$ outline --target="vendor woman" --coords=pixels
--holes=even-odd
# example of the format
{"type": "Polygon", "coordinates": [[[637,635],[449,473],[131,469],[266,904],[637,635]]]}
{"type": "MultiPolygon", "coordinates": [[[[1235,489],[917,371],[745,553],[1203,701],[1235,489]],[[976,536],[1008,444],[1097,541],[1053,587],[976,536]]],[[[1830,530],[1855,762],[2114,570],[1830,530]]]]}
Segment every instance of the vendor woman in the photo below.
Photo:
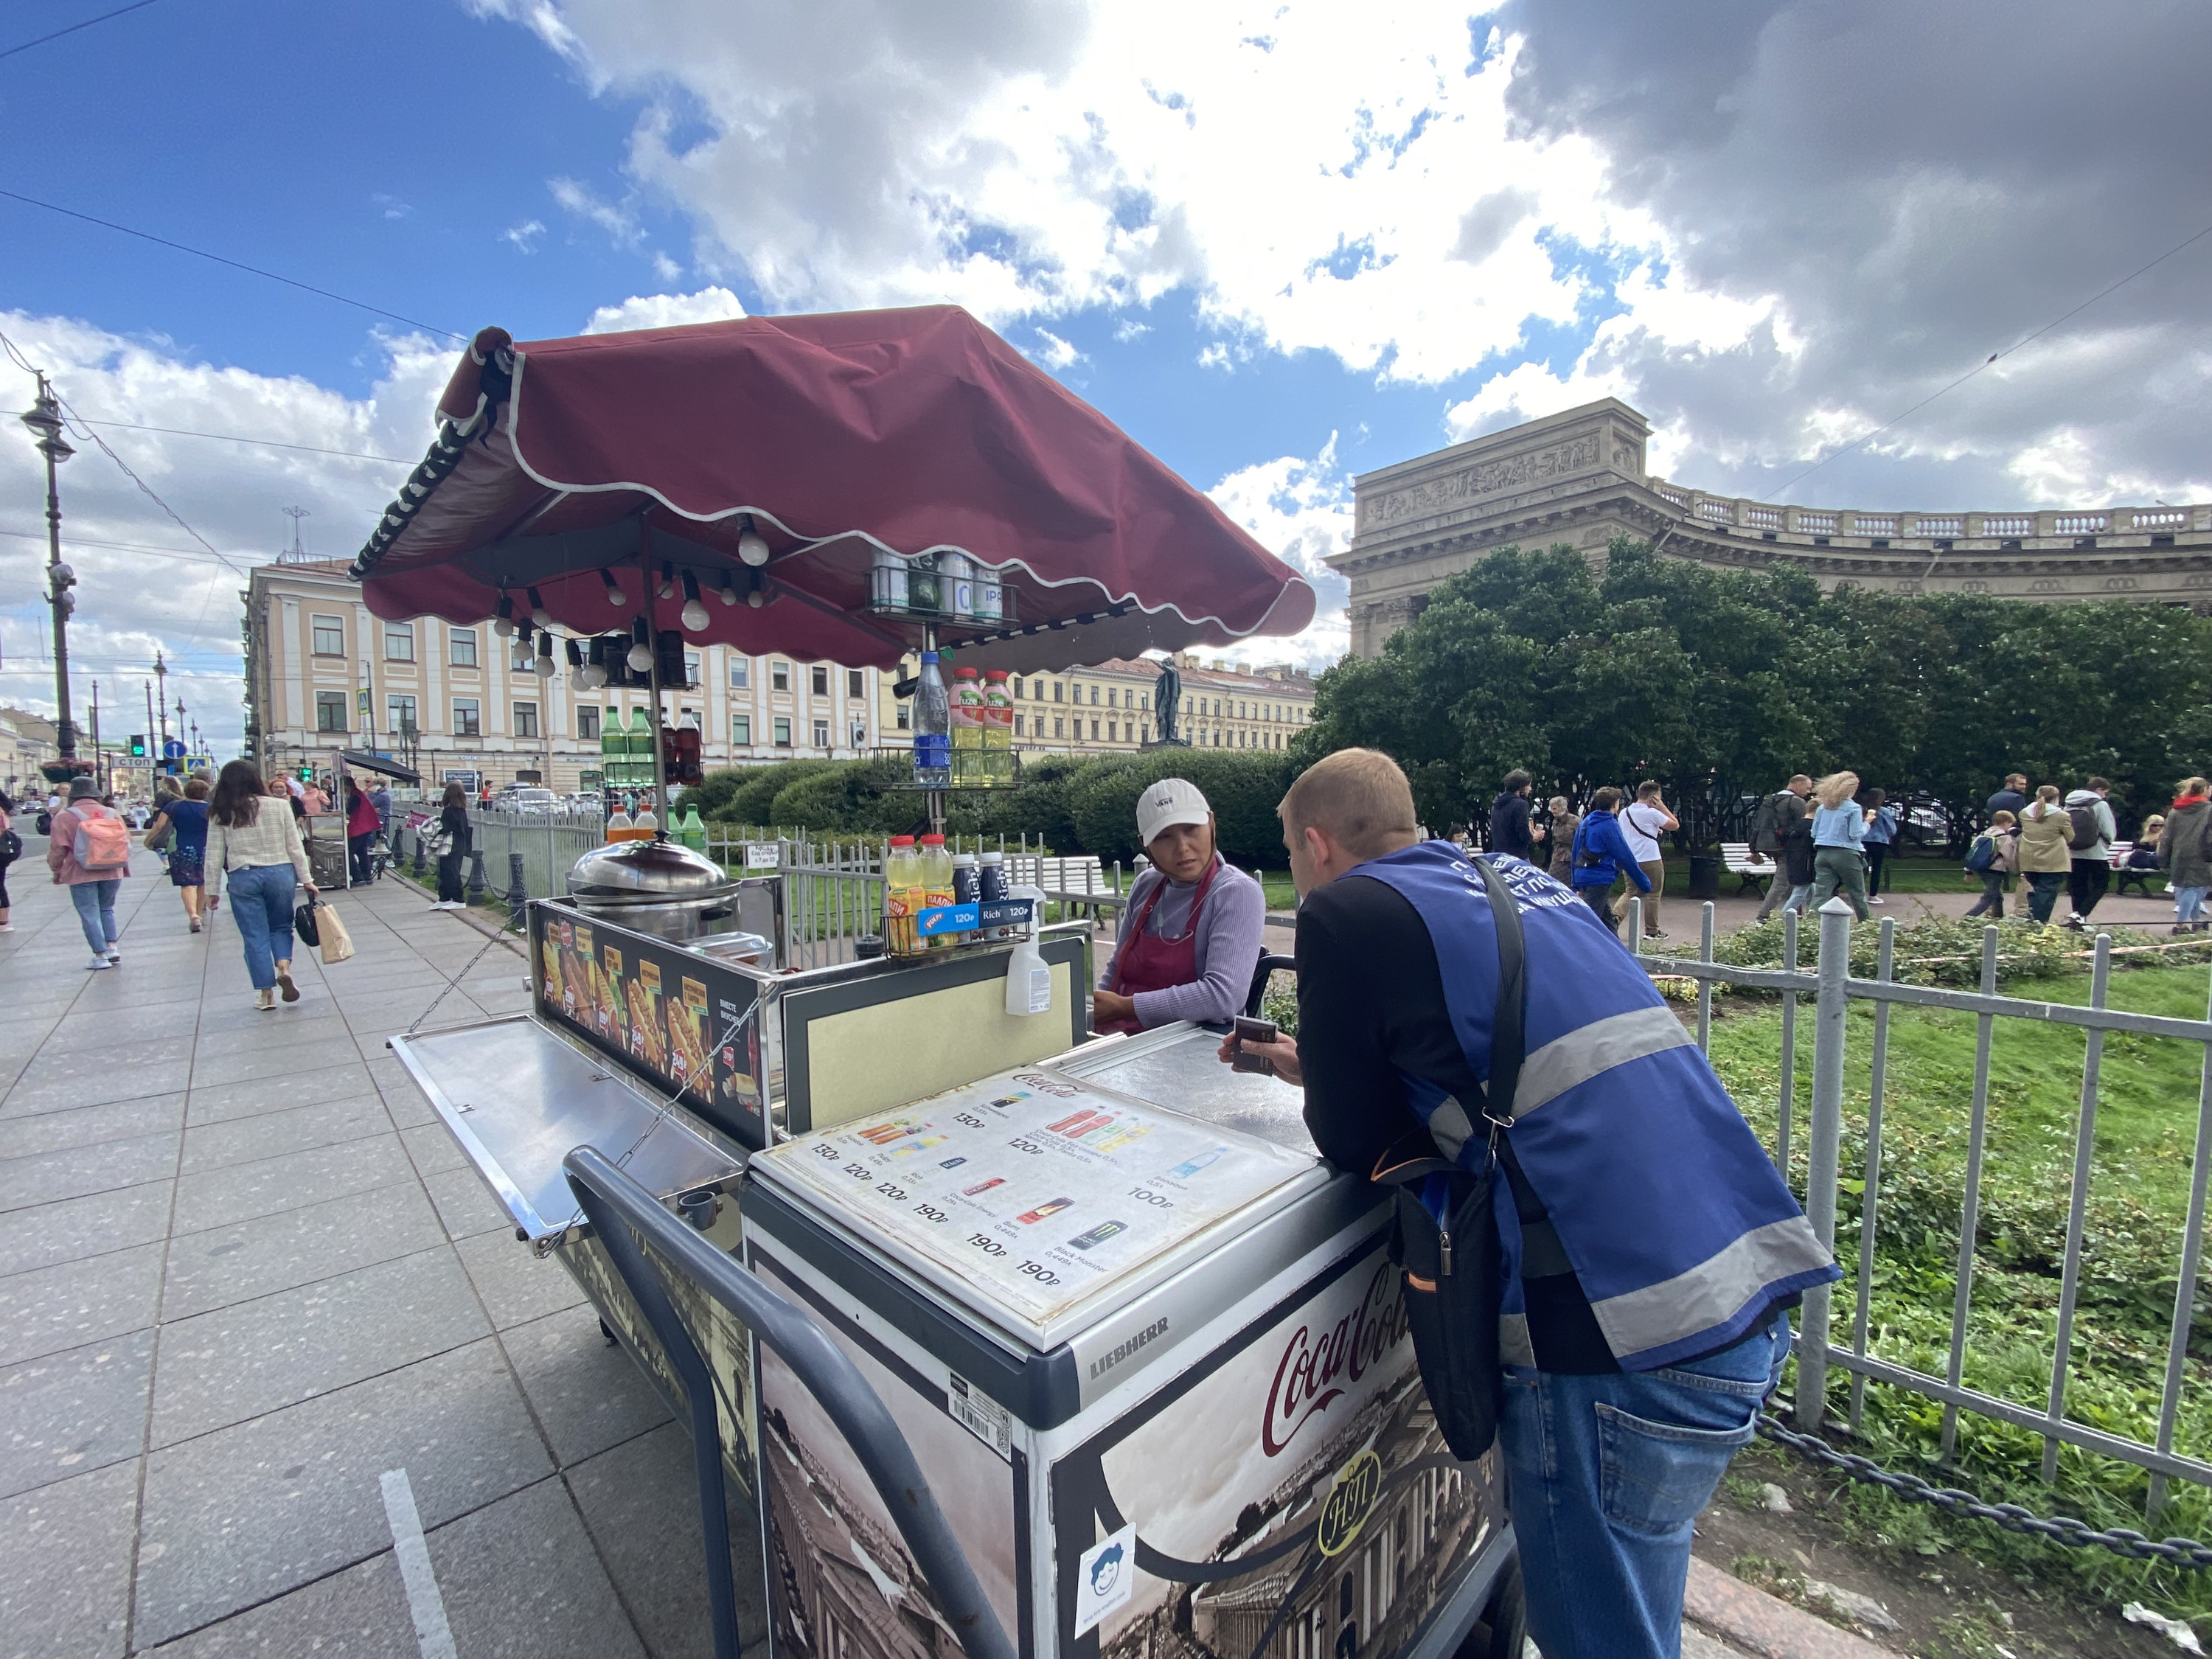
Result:
{"type": "Polygon", "coordinates": [[[1138,831],[1152,865],[1133,884],[1113,956],[1104,968],[1093,1000],[1093,1028],[1100,1033],[1133,1032],[1179,1020],[1225,1022],[1242,1011],[1261,952],[1266,900],[1258,881],[1228,865],[1217,852],[1215,818],[1201,791],[1187,781],[1173,777],[1146,786],[1137,803],[1138,831]]]}

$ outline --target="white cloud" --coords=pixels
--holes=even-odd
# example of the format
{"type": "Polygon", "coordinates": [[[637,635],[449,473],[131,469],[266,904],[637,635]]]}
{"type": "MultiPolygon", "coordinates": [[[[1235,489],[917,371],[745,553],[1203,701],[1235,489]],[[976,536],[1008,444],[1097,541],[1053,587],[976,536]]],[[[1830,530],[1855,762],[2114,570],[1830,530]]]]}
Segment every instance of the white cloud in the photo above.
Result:
{"type": "Polygon", "coordinates": [[[1315,586],[1318,598],[1316,618],[1304,633],[1288,640],[1260,637],[1230,648],[1230,659],[1256,664],[1295,661],[1316,672],[1339,659],[1349,647],[1346,580],[1325,563],[1327,557],[1348,547],[1352,526],[1352,496],[1349,477],[1339,467],[1334,434],[1313,459],[1285,456],[1243,468],[1224,477],[1208,494],[1227,515],[1315,586]]]}
{"type": "Polygon", "coordinates": [[[644,234],[633,212],[626,207],[604,200],[586,185],[568,177],[556,177],[549,181],[549,190],[560,207],[603,230],[617,246],[628,248],[637,246],[644,234]]]}
{"type": "Polygon", "coordinates": [[[532,219],[511,228],[501,233],[501,240],[507,241],[524,253],[534,253],[536,240],[544,234],[545,228],[541,221],[532,219]]]}
{"type": "Polygon", "coordinates": [[[1034,331],[1041,344],[1030,354],[1041,366],[1055,374],[1064,371],[1083,358],[1083,355],[1068,341],[1042,328],[1034,331]]]}
{"type": "Polygon", "coordinates": [[[663,294],[631,297],[617,305],[597,307],[581,331],[594,334],[653,329],[744,317],[748,313],[734,294],[723,287],[711,286],[693,293],[679,295],[663,294]]]}

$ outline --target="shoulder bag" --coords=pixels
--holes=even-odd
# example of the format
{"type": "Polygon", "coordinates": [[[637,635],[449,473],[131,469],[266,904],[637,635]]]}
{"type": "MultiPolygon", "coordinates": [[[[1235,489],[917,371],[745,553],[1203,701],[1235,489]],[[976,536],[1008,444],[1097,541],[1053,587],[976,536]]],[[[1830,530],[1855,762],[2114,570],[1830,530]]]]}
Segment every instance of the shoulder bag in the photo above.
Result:
{"type": "Polygon", "coordinates": [[[1499,1340],[1504,1264],[1494,1216],[1501,1160],[1511,1158],[1499,1134],[1509,1126],[1525,1050],[1526,975],[1523,934],[1516,900],[1493,867],[1479,857],[1472,860],[1484,880],[1494,921],[1499,970],[1489,1081],[1477,1120],[1490,1126],[1481,1170],[1431,1155],[1434,1145],[1425,1132],[1408,1137],[1379,1159],[1371,1178],[1392,1188],[1396,1214],[1390,1258],[1402,1271],[1404,1303],[1421,1376],[1440,1431],[1453,1455],[1464,1462],[1480,1457],[1494,1442],[1504,1387],[1499,1340]]]}

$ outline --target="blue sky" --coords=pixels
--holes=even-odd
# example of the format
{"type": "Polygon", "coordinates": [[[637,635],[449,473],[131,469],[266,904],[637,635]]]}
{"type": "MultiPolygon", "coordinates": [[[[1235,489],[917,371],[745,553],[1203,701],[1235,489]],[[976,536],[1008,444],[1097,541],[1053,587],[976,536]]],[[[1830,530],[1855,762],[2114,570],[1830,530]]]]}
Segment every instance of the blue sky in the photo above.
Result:
{"type": "MultiPolygon", "coordinates": [[[[2200,447],[2212,240],[2172,259],[1875,441],[1792,479],[2212,219],[2210,139],[2183,86],[2068,116],[2081,54],[2120,52],[2154,83],[2203,56],[2197,11],[2120,3],[2089,20],[2056,3],[1925,9],[1873,0],[1846,18],[1781,0],[1690,8],[1669,20],[1594,0],[1454,11],[1426,4],[953,0],[926,9],[882,0],[403,0],[332,8],[246,0],[159,1],[0,62],[1,185],[464,332],[495,322],[525,337],[666,319],[952,300],[976,312],[1322,583],[1324,613],[1307,636],[1244,653],[1323,663],[1342,647],[1341,587],[1320,561],[1344,544],[1352,474],[1602,394],[1626,397],[1654,420],[1653,469],[1692,486],[1835,506],[1989,508],[2212,497],[2200,447]]],[[[84,416],[392,455],[419,454],[453,342],[97,227],[0,198],[0,326],[84,416]]],[[[184,665],[213,730],[235,732],[239,573],[279,546],[298,504],[311,550],[349,554],[397,481],[392,465],[107,428],[105,436],[191,527],[179,527],[89,444],[64,472],[85,667],[124,677],[157,647],[184,665]]],[[[40,478],[27,445],[0,439],[0,701],[51,706],[36,599],[40,478]]],[[[0,48],[111,9],[110,0],[64,0],[0,31],[0,48]]]]}

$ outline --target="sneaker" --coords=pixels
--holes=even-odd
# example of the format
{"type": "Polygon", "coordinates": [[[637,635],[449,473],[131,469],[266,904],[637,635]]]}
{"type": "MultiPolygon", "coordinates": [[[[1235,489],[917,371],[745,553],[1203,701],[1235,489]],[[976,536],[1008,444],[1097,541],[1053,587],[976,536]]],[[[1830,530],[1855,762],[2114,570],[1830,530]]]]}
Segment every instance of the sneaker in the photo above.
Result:
{"type": "Polygon", "coordinates": [[[88,970],[96,971],[109,969],[114,965],[106,956],[93,956],[88,963],[88,970]]]}
{"type": "Polygon", "coordinates": [[[12,921],[0,921],[0,933],[13,932],[12,921]]]}
{"type": "Polygon", "coordinates": [[[111,965],[118,965],[121,958],[119,950],[111,946],[105,954],[111,965]]]}
{"type": "Polygon", "coordinates": [[[264,989],[257,993],[255,1006],[258,1012],[274,1012],[276,1006],[273,991],[270,989],[264,989]]]}
{"type": "Polygon", "coordinates": [[[300,1000],[301,994],[289,973],[281,969],[277,973],[277,985],[285,1003],[293,1003],[300,1000]]]}
{"type": "Polygon", "coordinates": [[[203,923],[195,918],[189,922],[189,932],[196,934],[203,932],[203,923]]]}
{"type": "Polygon", "coordinates": [[[1871,896],[1867,902],[1871,905],[1881,905],[1885,903],[1885,900],[1878,896],[1871,896]]]}

